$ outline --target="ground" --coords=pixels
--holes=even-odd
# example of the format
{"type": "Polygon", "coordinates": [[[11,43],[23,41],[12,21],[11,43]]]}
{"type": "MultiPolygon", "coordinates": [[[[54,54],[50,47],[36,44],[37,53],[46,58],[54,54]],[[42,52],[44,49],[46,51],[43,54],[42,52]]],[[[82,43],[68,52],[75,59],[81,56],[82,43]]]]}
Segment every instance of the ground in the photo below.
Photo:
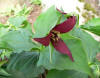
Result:
{"type": "MultiPolygon", "coordinates": [[[[27,0],[24,2],[28,7],[32,6],[33,9],[30,14],[29,13],[28,20],[30,23],[33,24],[33,22],[36,20],[37,16],[39,16],[41,12],[41,6],[40,5],[33,5],[33,4],[29,3],[29,1],[27,0]]],[[[1,23],[5,24],[8,18],[9,18],[9,16],[3,16],[0,14],[0,21],[1,23]]],[[[2,4],[2,5],[0,5],[1,8],[3,6],[3,4],[5,4],[4,2],[2,2],[0,4],[2,4]]],[[[12,4],[9,1],[11,0],[7,0],[8,1],[8,4],[4,6],[7,6],[8,4],[12,4]]],[[[20,4],[23,5],[21,1],[20,4]]],[[[17,3],[15,2],[15,3],[17,3]]],[[[1,0],[2,1],[2,0],[1,0]]],[[[13,3],[13,2],[12,2],[13,3]]],[[[15,4],[16,5],[16,4],[15,4]]]]}

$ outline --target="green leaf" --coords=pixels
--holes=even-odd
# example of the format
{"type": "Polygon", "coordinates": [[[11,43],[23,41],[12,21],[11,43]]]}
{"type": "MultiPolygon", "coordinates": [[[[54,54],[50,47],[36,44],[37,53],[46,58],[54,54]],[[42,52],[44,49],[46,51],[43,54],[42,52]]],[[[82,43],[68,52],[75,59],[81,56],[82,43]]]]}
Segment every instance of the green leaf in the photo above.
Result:
{"type": "Polygon", "coordinates": [[[65,70],[61,71],[57,70],[50,70],[47,75],[47,78],[88,78],[88,75],[81,72],[70,70],[65,70]]]}
{"type": "Polygon", "coordinates": [[[8,33],[8,27],[2,26],[0,26],[0,48],[4,48],[2,46],[6,45],[2,42],[2,37],[6,34],[8,33]]]}
{"type": "Polygon", "coordinates": [[[55,25],[56,25],[59,18],[59,15],[58,15],[55,7],[54,6],[50,7],[46,12],[44,12],[41,14],[40,15],[37,19],[35,23],[34,24],[35,33],[34,37],[39,38],[37,37],[42,37],[46,36],[55,25]]]}
{"type": "Polygon", "coordinates": [[[27,21],[26,20],[23,24],[23,26],[19,28],[14,29],[13,27],[8,26],[4,26],[0,25],[0,48],[2,49],[6,49],[13,50],[15,52],[29,51],[33,49],[33,48],[37,48],[37,45],[32,42],[32,40],[31,40],[33,35],[30,23],[27,21]]]}
{"type": "Polygon", "coordinates": [[[34,48],[37,46],[32,42],[30,33],[25,29],[20,29],[16,31],[10,31],[3,36],[1,38],[2,45],[0,45],[0,47],[5,48],[11,49],[12,50],[16,52],[29,51],[33,48],[34,48]]]}
{"type": "Polygon", "coordinates": [[[28,31],[28,34],[29,32],[32,37],[33,35],[32,28],[31,24],[27,21],[26,21],[22,24],[24,25],[22,28],[28,31]]]}
{"type": "Polygon", "coordinates": [[[8,20],[9,23],[16,27],[20,27],[26,19],[24,16],[18,16],[14,17],[10,17],[8,20]]]}
{"type": "Polygon", "coordinates": [[[84,25],[81,26],[81,28],[89,31],[95,34],[100,36],[100,18],[95,18],[91,20],[90,20],[84,25]]]}
{"type": "Polygon", "coordinates": [[[4,36],[8,31],[8,27],[6,27],[0,26],[0,37],[4,36]]]}
{"type": "Polygon", "coordinates": [[[95,57],[96,59],[96,54],[100,51],[99,42],[98,42],[89,34],[83,30],[81,29],[76,28],[71,32],[70,33],[70,34],[78,38],[82,41],[82,45],[87,55],[88,59],[89,62],[93,62],[94,60],[95,57]]]}
{"type": "Polygon", "coordinates": [[[39,76],[40,74],[44,72],[44,68],[43,67],[39,67],[37,66],[37,62],[39,58],[39,53],[33,52],[22,52],[24,53],[16,54],[12,55],[12,56],[7,66],[7,72],[12,75],[9,77],[6,78],[35,78],[39,76]]]}
{"type": "Polygon", "coordinates": [[[66,34],[62,34],[60,35],[63,40],[71,39],[75,38],[75,37],[69,34],[65,33],[66,34]]]}
{"type": "MultiPolygon", "coordinates": [[[[10,76],[11,75],[7,73],[4,69],[0,68],[0,75],[6,76],[10,76]]],[[[0,76],[0,78],[1,78],[1,77],[0,76]]]]}
{"type": "Polygon", "coordinates": [[[45,47],[47,48],[45,49],[41,52],[40,53],[40,57],[38,63],[39,66],[43,66],[50,70],[51,69],[63,70],[67,69],[81,71],[79,72],[84,72],[90,74],[90,69],[88,65],[88,62],[87,57],[81,42],[79,39],[74,38],[72,39],[68,39],[63,41],[67,44],[67,45],[71,51],[72,55],[74,59],[74,62],[71,61],[67,55],[64,55],[58,52],[54,49],[52,55],[50,60],[50,58],[49,47],[45,47]],[[52,59],[52,63],[51,61],[52,59]]]}

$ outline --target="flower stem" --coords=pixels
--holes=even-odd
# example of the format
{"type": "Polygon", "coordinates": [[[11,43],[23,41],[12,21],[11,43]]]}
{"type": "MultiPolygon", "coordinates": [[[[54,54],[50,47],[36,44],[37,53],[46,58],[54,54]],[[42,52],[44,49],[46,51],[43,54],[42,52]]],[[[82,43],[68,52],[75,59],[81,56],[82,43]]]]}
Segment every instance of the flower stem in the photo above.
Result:
{"type": "Polygon", "coordinates": [[[50,57],[50,61],[52,64],[52,57],[51,46],[49,44],[49,49],[50,57]]]}
{"type": "Polygon", "coordinates": [[[50,61],[52,64],[52,46],[50,42],[49,49],[50,57],[50,61]]]}

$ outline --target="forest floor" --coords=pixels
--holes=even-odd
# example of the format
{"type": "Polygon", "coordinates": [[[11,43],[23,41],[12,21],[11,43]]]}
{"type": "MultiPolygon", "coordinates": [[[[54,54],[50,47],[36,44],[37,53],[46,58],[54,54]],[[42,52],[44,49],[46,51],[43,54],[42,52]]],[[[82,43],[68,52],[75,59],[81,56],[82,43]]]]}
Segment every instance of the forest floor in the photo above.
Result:
{"type": "MultiPolygon", "coordinates": [[[[30,23],[33,24],[37,17],[38,16],[40,15],[41,11],[41,6],[39,5],[35,5],[28,2],[30,1],[26,0],[24,3],[28,6],[26,7],[32,7],[33,9],[28,16],[28,18],[27,18],[30,23]]],[[[0,22],[4,24],[8,21],[6,20],[11,16],[5,16],[7,15],[4,16],[0,15],[0,22]]],[[[1,5],[0,7],[2,7],[1,5]]],[[[9,3],[9,2],[8,1],[8,3],[9,3]]]]}

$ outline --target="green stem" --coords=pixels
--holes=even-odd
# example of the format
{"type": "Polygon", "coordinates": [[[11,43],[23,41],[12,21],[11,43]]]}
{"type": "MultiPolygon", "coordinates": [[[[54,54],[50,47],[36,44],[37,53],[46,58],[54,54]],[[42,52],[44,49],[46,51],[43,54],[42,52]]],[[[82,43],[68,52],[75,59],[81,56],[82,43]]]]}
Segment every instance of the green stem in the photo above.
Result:
{"type": "Polygon", "coordinates": [[[49,44],[49,49],[50,57],[50,61],[52,64],[52,57],[51,46],[49,44]]]}
{"type": "Polygon", "coordinates": [[[51,64],[52,62],[52,55],[53,49],[52,48],[52,44],[50,43],[49,47],[50,59],[51,64]]]}

